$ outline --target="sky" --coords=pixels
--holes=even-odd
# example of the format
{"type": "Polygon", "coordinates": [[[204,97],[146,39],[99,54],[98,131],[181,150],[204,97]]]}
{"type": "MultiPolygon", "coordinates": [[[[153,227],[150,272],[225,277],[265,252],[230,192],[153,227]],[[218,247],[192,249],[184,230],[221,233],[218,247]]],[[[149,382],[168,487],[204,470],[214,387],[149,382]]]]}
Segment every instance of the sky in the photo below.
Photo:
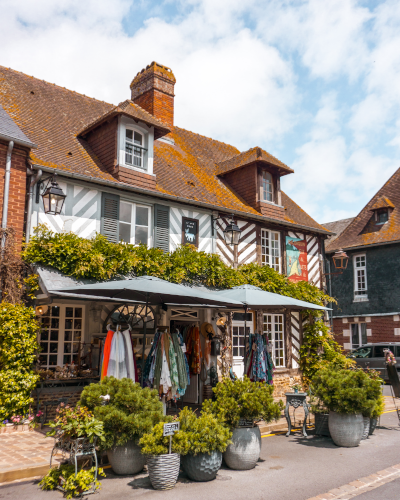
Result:
{"type": "Polygon", "coordinates": [[[0,64],[115,105],[130,97],[129,85],[137,72],[153,61],[170,67],[175,75],[175,125],[233,145],[244,151],[258,145],[294,169],[295,173],[282,178],[282,189],[298,204],[320,223],[355,216],[376,192],[400,166],[400,1],[307,0],[148,0],[0,0],[0,64]]]}

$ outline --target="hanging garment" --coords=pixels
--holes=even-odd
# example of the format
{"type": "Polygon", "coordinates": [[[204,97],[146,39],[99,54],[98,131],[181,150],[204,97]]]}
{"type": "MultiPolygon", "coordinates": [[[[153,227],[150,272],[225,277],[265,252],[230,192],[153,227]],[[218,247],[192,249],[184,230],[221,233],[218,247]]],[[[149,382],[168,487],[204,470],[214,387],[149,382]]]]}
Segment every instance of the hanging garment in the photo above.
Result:
{"type": "Polygon", "coordinates": [[[188,374],[186,368],[187,362],[181,347],[179,336],[178,332],[172,334],[172,339],[176,355],[178,375],[179,382],[178,395],[183,396],[186,390],[188,383],[188,374]]]}
{"type": "Polygon", "coordinates": [[[144,376],[143,378],[144,382],[144,386],[150,387],[153,385],[154,373],[155,362],[157,351],[157,347],[159,339],[161,334],[157,328],[155,333],[153,343],[150,350],[148,357],[146,358],[144,370],[144,376]]]}
{"type": "Polygon", "coordinates": [[[107,376],[109,360],[113,336],[114,336],[114,331],[110,330],[109,330],[107,334],[106,340],[104,345],[103,356],[103,362],[101,372],[101,380],[106,376],[107,376]]]}
{"type": "Polygon", "coordinates": [[[189,365],[191,374],[195,375],[200,373],[201,367],[200,360],[201,362],[201,348],[199,330],[197,326],[191,328],[188,338],[187,347],[187,352],[189,365]]]}
{"type": "Polygon", "coordinates": [[[168,333],[169,343],[169,365],[171,384],[171,392],[172,398],[176,398],[178,387],[179,389],[179,379],[177,363],[177,355],[174,348],[172,339],[168,333]]]}
{"type": "MultiPolygon", "coordinates": [[[[170,372],[169,368],[165,349],[162,349],[162,367],[161,371],[159,387],[159,391],[160,395],[163,394],[168,394],[171,388],[171,383],[170,372]]],[[[164,335],[166,334],[163,334],[163,341],[164,339],[164,335]]]]}
{"type": "Polygon", "coordinates": [[[127,377],[131,379],[134,383],[137,379],[136,378],[134,362],[134,354],[133,354],[131,338],[130,334],[130,330],[129,329],[122,332],[122,333],[125,343],[124,342],[125,347],[127,363],[127,377]]]}
{"type": "Polygon", "coordinates": [[[112,341],[109,361],[107,373],[107,376],[113,376],[118,379],[126,378],[127,374],[126,365],[126,360],[124,343],[121,332],[117,331],[114,335],[112,341]]]}

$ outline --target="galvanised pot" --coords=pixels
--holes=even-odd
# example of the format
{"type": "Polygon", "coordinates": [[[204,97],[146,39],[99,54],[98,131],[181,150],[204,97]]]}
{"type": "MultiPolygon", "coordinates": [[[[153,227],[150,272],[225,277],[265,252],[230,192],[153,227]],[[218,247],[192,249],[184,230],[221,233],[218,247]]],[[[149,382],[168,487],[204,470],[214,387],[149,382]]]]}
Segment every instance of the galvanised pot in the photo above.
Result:
{"type": "Polygon", "coordinates": [[[342,414],[331,411],[329,414],[329,419],[328,424],[332,439],[337,446],[348,447],[355,447],[359,445],[363,434],[364,428],[363,416],[360,414],[342,414]]]}
{"type": "Polygon", "coordinates": [[[370,425],[370,418],[368,417],[363,417],[363,432],[361,440],[363,440],[367,439],[369,435],[370,425]]]}
{"type": "Polygon", "coordinates": [[[107,451],[108,459],[113,470],[116,474],[123,475],[130,475],[135,474],[143,470],[146,459],[141,453],[140,447],[133,441],[128,441],[124,446],[117,446],[107,451]]]}
{"type": "Polygon", "coordinates": [[[236,470],[248,470],[254,468],[259,459],[261,448],[261,435],[259,427],[255,426],[256,427],[245,427],[233,429],[232,442],[227,448],[223,455],[226,465],[230,468],[236,470]]]}
{"type": "Polygon", "coordinates": [[[172,489],[175,485],[178,478],[180,467],[180,455],[175,453],[170,454],[156,455],[147,455],[147,466],[151,483],[154,489],[159,490],[163,490],[172,489]]]}
{"type": "Polygon", "coordinates": [[[210,453],[203,453],[195,455],[186,455],[181,457],[181,466],[183,470],[191,480],[201,482],[209,481],[215,479],[218,471],[220,469],[222,462],[222,453],[219,451],[213,451],[210,453]]]}
{"type": "Polygon", "coordinates": [[[372,435],[375,430],[376,427],[378,422],[378,418],[371,418],[370,421],[369,435],[372,435]]]}
{"type": "Polygon", "coordinates": [[[328,422],[329,420],[329,414],[316,413],[315,416],[315,434],[318,435],[322,436],[331,437],[329,430],[328,422]]]}

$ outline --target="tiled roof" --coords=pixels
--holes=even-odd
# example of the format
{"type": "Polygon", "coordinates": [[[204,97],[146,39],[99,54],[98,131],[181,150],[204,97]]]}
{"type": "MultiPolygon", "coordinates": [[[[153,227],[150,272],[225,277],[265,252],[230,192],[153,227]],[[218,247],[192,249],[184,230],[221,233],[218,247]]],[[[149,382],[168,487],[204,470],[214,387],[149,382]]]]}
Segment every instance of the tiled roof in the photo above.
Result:
{"type": "Polygon", "coordinates": [[[113,108],[95,120],[77,135],[84,137],[90,131],[98,126],[105,121],[106,121],[119,114],[127,116],[136,120],[140,120],[148,125],[155,127],[155,139],[159,138],[169,133],[170,129],[166,125],[142,108],[130,100],[126,100],[113,108]]]}
{"type": "Polygon", "coordinates": [[[328,240],[325,240],[325,246],[326,246],[336,239],[345,230],[349,224],[353,221],[354,217],[350,218],[349,218],[336,221],[322,224],[325,228],[333,233],[329,238],[328,240]]]}
{"type": "MultiPolygon", "coordinates": [[[[78,136],[83,131],[104,119],[105,115],[113,113],[115,106],[83,95],[0,66],[0,103],[20,128],[39,148],[31,153],[33,164],[54,168],[62,172],[82,175],[100,181],[118,182],[103,166],[86,141],[78,136]]],[[[156,191],[176,197],[217,206],[224,210],[234,210],[253,215],[262,216],[230,189],[223,179],[216,175],[217,165],[244,155],[255,159],[260,157],[264,160],[273,163],[281,169],[292,170],[271,155],[261,150],[261,155],[254,149],[242,154],[237,148],[174,126],[174,131],[170,134],[176,144],[155,140],[154,163],[154,171],[157,181],[156,191]]],[[[282,201],[285,207],[285,221],[323,231],[322,227],[292,201],[289,197],[282,193],[282,201]]],[[[127,100],[117,106],[125,112],[139,113],[148,118],[149,114],[136,105],[132,106],[131,101],[127,100]]]]}
{"type": "Polygon", "coordinates": [[[327,244],[326,251],[331,252],[341,248],[345,249],[348,248],[380,244],[400,241],[400,168],[393,175],[374,196],[346,228],[339,237],[327,244]],[[380,204],[385,197],[387,201],[385,206],[392,208],[388,221],[383,224],[377,224],[375,220],[374,207],[381,208],[380,204]],[[391,205],[387,204],[389,201],[391,205]]]}
{"type": "Polygon", "coordinates": [[[3,108],[0,104],[0,137],[8,140],[12,140],[17,143],[25,146],[32,147],[37,147],[22,131],[3,108]]]}
{"type": "Polygon", "coordinates": [[[237,154],[231,158],[217,163],[216,175],[222,175],[252,163],[256,161],[268,163],[279,168],[281,175],[295,172],[292,169],[270,154],[259,147],[254,147],[245,152],[237,154]]]}
{"type": "Polygon", "coordinates": [[[382,208],[394,208],[394,204],[385,196],[381,196],[373,205],[371,208],[371,210],[376,210],[382,208]]]}

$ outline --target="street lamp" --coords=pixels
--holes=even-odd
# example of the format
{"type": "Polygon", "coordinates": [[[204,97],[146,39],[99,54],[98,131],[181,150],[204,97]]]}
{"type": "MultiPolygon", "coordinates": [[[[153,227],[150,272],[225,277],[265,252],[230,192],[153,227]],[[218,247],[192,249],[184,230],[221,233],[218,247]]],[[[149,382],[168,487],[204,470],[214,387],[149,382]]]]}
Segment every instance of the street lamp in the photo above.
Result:
{"type": "Polygon", "coordinates": [[[340,249],[335,252],[335,253],[332,258],[335,268],[336,269],[341,271],[346,269],[347,267],[348,262],[349,258],[347,254],[341,249],[340,249]]]}
{"type": "Polygon", "coordinates": [[[65,200],[66,196],[56,181],[56,173],[54,176],[50,177],[47,185],[42,195],[43,202],[44,208],[44,213],[52,215],[58,215],[61,213],[65,200]]]}
{"type": "Polygon", "coordinates": [[[237,225],[235,223],[232,216],[231,220],[224,230],[223,232],[224,234],[224,238],[227,245],[238,245],[240,237],[241,231],[237,225]]]}

